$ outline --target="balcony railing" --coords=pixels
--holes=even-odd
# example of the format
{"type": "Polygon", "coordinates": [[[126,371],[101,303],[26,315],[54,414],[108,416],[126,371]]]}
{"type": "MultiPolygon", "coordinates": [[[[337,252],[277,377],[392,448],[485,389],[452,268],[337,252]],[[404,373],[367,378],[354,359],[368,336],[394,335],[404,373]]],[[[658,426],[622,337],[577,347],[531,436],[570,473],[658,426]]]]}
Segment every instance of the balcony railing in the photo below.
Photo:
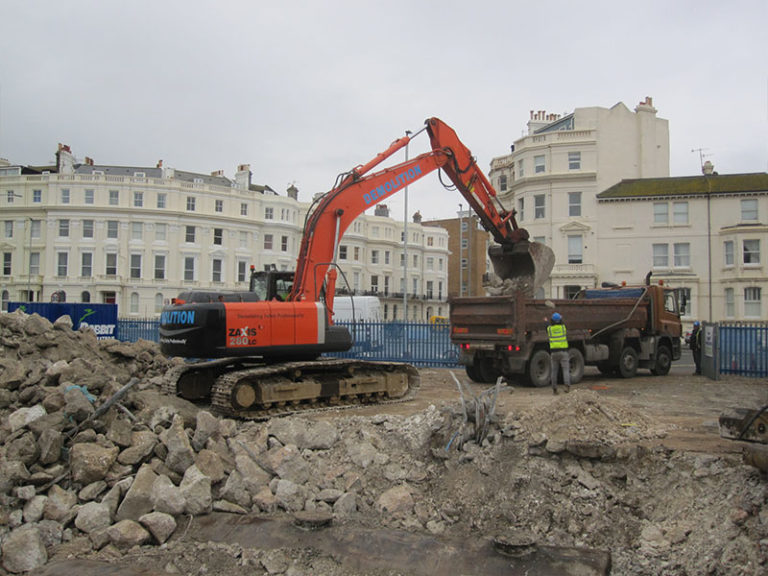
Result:
{"type": "Polygon", "coordinates": [[[578,264],[565,264],[555,265],[552,275],[555,276],[584,276],[597,277],[597,271],[595,265],[591,264],[582,263],[578,264]]]}

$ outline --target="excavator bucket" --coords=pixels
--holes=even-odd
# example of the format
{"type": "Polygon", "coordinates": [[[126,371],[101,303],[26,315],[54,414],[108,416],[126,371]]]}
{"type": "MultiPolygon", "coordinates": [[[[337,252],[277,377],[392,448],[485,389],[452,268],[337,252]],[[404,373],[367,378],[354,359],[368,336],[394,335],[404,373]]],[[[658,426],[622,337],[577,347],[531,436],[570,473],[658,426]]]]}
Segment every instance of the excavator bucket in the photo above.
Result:
{"type": "Polygon", "coordinates": [[[759,409],[752,409],[737,407],[729,407],[720,414],[719,421],[720,437],[736,440],[754,442],[768,444],[768,404],[759,409]]]}
{"type": "Polygon", "coordinates": [[[540,243],[523,240],[509,244],[492,245],[488,251],[495,273],[504,283],[504,293],[511,293],[515,291],[521,291],[529,296],[533,296],[538,288],[542,286],[549,277],[554,266],[555,258],[553,251],[545,245],[540,243]]]}

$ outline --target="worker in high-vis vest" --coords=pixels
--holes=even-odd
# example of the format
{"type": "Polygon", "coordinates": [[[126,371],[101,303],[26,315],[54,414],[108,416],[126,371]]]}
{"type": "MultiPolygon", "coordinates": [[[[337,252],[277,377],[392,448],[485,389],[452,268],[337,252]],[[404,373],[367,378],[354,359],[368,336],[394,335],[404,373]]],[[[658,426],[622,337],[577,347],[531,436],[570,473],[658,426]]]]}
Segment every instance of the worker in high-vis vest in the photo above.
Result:
{"type": "Polygon", "coordinates": [[[551,377],[551,382],[553,394],[557,395],[558,370],[558,366],[562,369],[563,379],[566,393],[570,392],[570,374],[567,332],[566,327],[562,320],[562,317],[557,311],[551,315],[551,322],[547,329],[549,339],[550,355],[551,377]]]}

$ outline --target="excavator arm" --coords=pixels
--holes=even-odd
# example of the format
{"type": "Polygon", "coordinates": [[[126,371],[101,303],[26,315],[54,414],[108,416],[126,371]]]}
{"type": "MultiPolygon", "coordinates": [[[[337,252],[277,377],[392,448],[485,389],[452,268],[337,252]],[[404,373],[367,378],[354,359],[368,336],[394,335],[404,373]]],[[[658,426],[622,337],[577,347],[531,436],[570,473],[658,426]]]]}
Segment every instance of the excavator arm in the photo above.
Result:
{"type": "MultiPolygon", "coordinates": [[[[437,169],[442,169],[479,217],[485,229],[491,233],[498,244],[490,254],[497,273],[503,278],[532,275],[537,266],[529,249],[528,232],[517,225],[514,210],[507,212],[497,203],[495,190],[480,169],[471,153],[448,125],[436,118],[430,118],[425,123],[432,150],[407,161],[373,173],[368,172],[408,144],[412,138],[406,135],[392,143],[389,148],[365,165],[359,166],[343,176],[339,184],[319,199],[309,212],[298,257],[293,291],[289,299],[295,301],[318,301],[324,293],[332,296],[335,282],[335,270],[333,266],[339,243],[345,231],[361,213],[437,169]]],[[[549,269],[539,275],[548,276],[553,260],[542,267],[549,269]]]]}

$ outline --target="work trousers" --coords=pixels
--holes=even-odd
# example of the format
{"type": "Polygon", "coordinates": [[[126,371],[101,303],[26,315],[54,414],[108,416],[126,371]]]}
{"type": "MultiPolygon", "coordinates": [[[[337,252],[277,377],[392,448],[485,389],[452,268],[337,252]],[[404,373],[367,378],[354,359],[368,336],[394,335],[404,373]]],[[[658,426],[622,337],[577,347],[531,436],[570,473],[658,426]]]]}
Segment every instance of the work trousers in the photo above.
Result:
{"type": "Polygon", "coordinates": [[[567,349],[555,349],[550,351],[551,379],[551,383],[553,390],[556,390],[558,378],[558,366],[562,369],[563,375],[563,380],[566,388],[570,388],[570,379],[569,354],[567,349]]]}

